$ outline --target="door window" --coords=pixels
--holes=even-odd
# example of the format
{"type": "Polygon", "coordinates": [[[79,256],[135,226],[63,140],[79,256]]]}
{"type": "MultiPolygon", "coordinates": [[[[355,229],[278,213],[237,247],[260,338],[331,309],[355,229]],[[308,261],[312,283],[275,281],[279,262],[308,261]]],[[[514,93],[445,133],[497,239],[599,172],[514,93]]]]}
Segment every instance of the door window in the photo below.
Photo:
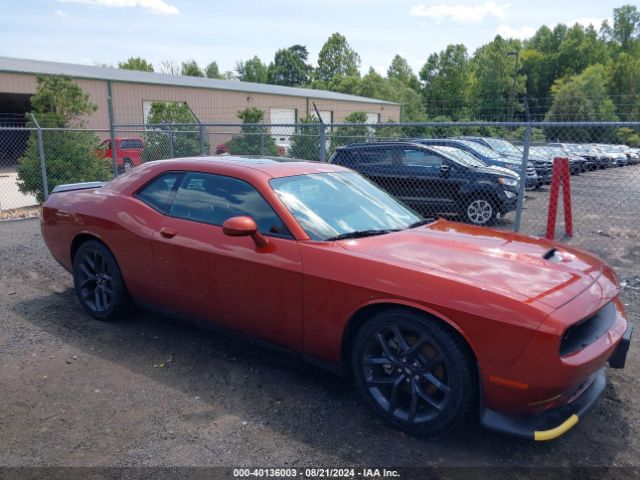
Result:
{"type": "Polygon", "coordinates": [[[410,149],[404,149],[402,155],[402,160],[404,165],[409,166],[416,166],[427,167],[431,169],[439,171],[442,163],[442,158],[430,152],[426,151],[410,149]]]}
{"type": "Polygon", "coordinates": [[[229,218],[237,216],[248,216],[254,219],[260,232],[264,234],[290,237],[289,232],[282,221],[267,202],[253,186],[241,180],[225,176],[195,172],[189,172],[184,175],[169,214],[176,217],[220,226],[229,218]]]}

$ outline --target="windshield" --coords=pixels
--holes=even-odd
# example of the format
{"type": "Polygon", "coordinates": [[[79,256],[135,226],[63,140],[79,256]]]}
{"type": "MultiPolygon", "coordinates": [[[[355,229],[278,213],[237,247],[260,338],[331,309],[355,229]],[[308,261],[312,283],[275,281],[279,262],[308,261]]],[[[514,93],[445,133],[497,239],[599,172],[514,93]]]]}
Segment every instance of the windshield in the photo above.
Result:
{"type": "Polygon", "coordinates": [[[430,149],[434,151],[442,154],[448,158],[455,160],[460,163],[467,166],[476,167],[483,167],[487,165],[476,157],[469,153],[454,147],[444,146],[429,146],[430,149]]]}
{"type": "Polygon", "coordinates": [[[547,147],[531,147],[530,152],[537,155],[549,157],[556,156],[562,156],[568,154],[564,150],[558,147],[551,147],[545,146],[547,147]]]}
{"type": "Polygon", "coordinates": [[[499,153],[503,154],[512,155],[523,155],[514,145],[507,141],[502,139],[490,138],[483,139],[488,143],[491,148],[499,153]]]}
{"type": "Polygon", "coordinates": [[[476,142],[472,141],[464,140],[460,140],[460,144],[461,143],[469,147],[474,151],[485,157],[496,158],[496,152],[490,148],[476,142]]]}
{"type": "Polygon", "coordinates": [[[404,229],[421,220],[420,216],[401,204],[392,197],[355,172],[338,172],[336,173],[323,173],[277,178],[270,180],[270,185],[310,238],[316,240],[324,240],[344,234],[360,231],[384,231],[404,229]]]}

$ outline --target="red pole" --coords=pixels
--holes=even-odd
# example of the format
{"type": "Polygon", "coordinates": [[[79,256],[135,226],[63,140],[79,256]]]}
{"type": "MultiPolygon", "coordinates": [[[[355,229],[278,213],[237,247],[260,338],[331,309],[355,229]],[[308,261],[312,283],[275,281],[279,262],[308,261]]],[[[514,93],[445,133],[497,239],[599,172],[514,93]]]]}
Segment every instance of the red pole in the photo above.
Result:
{"type": "Polygon", "coordinates": [[[565,229],[565,234],[568,236],[573,236],[572,209],[571,197],[570,182],[570,168],[568,159],[563,159],[563,199],[564,207],[565,229]]]}
{"type": "Polygon", "coordinates": [[[570,171],[568,158],[555,157],[553,165],[552,176],[550,191],[547,225],[545,237],[550,240],[554,239],[560,187],[562,184],[565,224],[565,233],[569,236],[573,236],[572,213],[570,187],[570,171]]]}
{"type": "Polygon", "coordinates": [[[547,222],[547,226],[545,236],[548,240],[553,240],[555,236],[555,228],[558,204],[558,200],[560,184],[560,169],[559,171],[560,164],[554,159],[552,171],[552,177],[550,189],[548,213],[547,222]]]}

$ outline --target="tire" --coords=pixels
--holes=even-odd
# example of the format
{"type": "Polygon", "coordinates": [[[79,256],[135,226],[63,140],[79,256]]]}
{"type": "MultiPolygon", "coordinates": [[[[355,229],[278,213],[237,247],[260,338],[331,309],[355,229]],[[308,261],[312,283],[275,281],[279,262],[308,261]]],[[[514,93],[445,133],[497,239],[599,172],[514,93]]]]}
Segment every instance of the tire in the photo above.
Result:
{"type": "Polygon", "coordinates": [[[73,275],[75,292],[83,308],[94,318],[106,321],[114,320],[122,316],[130,305],[129,297],[118,265],[113,255],[105,245],[96,240],[88,240],[80,246],[73,259],[73,275]]]}
{"type": "Polygon", "coordinates": [[[366,404],[385,421],[411,435],[422,437],[432,437],[442,435],[462,425],[477,410],[478,386],[475,362],[465,343],[444,325],[412,311],[399,309],[380,312],[368,320],[356,333],[352,351],[352,369],[356,385],[366,404]]]}
{"type": "Polygon", "coordinates": [[[467,222],[475,225],[482,226],[490,225],[494,223],[498,212],[494,201],[486,197],[474,197],[465,202],[463,214],[467,222]]]}
{"type": "Polygon", "coordinates": [[[134,166],[132,160],[128,158],[125,158],[122,165],[118,165],[117,168],[118,175],[120,175],[131,170],[134,166]]]}

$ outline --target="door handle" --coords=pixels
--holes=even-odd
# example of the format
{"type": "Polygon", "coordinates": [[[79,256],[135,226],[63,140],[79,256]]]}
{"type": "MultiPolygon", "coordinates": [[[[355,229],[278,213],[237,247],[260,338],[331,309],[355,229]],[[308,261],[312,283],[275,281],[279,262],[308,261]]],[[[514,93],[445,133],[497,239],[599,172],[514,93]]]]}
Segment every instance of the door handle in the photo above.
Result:
{"type": "Polygon", "coordinates": [[[163,237],[168,238],[173,238],[177,233],[178,232],[174,229],[169,227],[163,227],[160,229],[160,233],[163,237]]]}

